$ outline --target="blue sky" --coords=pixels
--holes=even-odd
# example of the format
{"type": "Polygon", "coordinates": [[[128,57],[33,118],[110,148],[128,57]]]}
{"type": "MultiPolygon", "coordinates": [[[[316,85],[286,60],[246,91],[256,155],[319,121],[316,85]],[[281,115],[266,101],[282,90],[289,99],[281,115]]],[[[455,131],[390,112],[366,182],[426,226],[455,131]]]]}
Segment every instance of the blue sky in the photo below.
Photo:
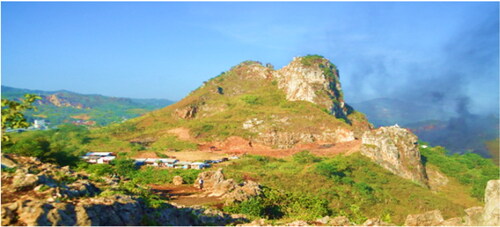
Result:
{"type": "Polygon", "coordinates": [[[382,97],[391,97],[454,107],[457,99],[468,98],[472,111],[498,113],[499,55],[498,2],[311,2],[150,2],[146,3],[132,2],[2,2],[2,84],[15,87],[46,90],[66,89],[77,92],[136,98],[164,98],[179,100],[207,80],[245,60],[255,60],[265,63],[272,63],[277,68],[284,66],[295,56],[318,53],[328,58],[340,69],[342,85],[348,102],[356,102],[382,97]]]}

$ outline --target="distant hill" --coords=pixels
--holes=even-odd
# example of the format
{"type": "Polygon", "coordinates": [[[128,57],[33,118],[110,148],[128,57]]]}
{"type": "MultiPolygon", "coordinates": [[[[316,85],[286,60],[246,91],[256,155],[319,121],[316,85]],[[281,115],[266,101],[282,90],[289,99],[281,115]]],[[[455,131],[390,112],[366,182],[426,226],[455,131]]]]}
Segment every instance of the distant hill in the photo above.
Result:
{"type": "Polygon", "coordinates": [[[498,141],[499,135],[499,118],[491,115],[489,116],[472,115],[468,117],[463,116],[451,118],[449,120],[416,122],[405,126],[409,128],[422,140],[428,142],[434,146],[444,146],[453,153],[458,153],[473,152],[478,153],[484,157],[498,157],[498,144],[495,149],[493,145],[495,140],[498,141]]]}
{"type": "Polygon", "coordinates": [[[448,112],[441,108],[431,104],[424,104],[390,98],[379,98],[370,100],[357,103],[352,103],[352,106],[361,112],[365,113],[370,122],[377,126],[385,126],[397,124],[404,126],[412,123],[430,120],[445,120],[454,115],[452,113],[448,112]]]}
{"type": "Polygon", "coordinates": [[[410,129],[422,140],[428,142],[434,146],[444,146],[453,153],[463,153],[467,151],[472,151],[480,154],[485,157],[498,156],[498,149],[493,149],[490,141],[498,140],[499,120],[497,116],[484,116],[472,114],[467,111],[460,111],[460,113],[450,113],[431,103],[427,104],[417,103],[388,98],[380,98],[352,104],[353,107],[366,114],[367,118],[376,126],[387,126],[397,124],[410,129]]]}
{"type": "Polygon", "coordinates": [[[47,91],[24,89],[16,88],[5,86],[1,86],[1,97],[14,100],[21,99],[25,93],[36,94],[43,98],[35,103],[39,111],[27,111],[26,116],[30,122],[36,119],[45,119],[49,121],[52,126],[64,123],[69,123],[91,125],[106,125],[112,122],[120,122],[126,119],[137,117],[147,112],[167,106],[174,102],[164,99],[138,99],[111,97],[100,95],[86,95],[64,90],[56,91],[47,91]]]}

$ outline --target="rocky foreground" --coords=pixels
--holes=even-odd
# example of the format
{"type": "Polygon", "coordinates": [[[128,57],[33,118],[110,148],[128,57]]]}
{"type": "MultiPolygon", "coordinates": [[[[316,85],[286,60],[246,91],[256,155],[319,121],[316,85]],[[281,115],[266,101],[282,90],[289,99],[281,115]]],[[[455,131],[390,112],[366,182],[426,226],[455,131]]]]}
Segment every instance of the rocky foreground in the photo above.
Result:
{"type": "MultiPolygon", "coordinates": [[[[137,196],[112,193],[114,188],[119,187],[118,179],[106,178],[99,181],[93,181],[86,173],[74,172],[69,168],[41,162],[35,158],[15,156],[2,157],[2,168],[7,167],[2,173],[2,202],[1,209],[2,225],[28,225],[33,226],[66,225],[104,225],[108,226],[123,225],[175,225],[179,226],[194,225],[242,225],[261,226],[270,225],[268,221],[263,219],[251,220],[243,215],[225,213],[218,210],[199,206],[181,206],[166,202],[159,208],[152,208],[142,199],[137,196]]],[[[500,180],[492,180],[488,182],[485,194],[485,207],[473,207],[465,210],[466,215],[462,217],[457,217],[444,220],[439,210],[430,211],[422,214],[408,215],[404,225],[409,226],[480,226],[484,225],[495,226],[500,226],[500,180]]],[[[261,187],[258,183],[250,181],[237,185],[233,179],[225,179],[221,169],[200,173],[196,182],[200,179],[204,179],[204,195],[209,196],[214,196],[222,198],[228,203],[243,201],[253,196],[259,196],[262,192],[261,187]]],[[[319,225],[339,226],[354,225],[347,217],[324,217],[308,222],[299,220],[284,225],[292,226],[319,225]]],[[[395,225],[383,221],[377,218],[370,218],[361,225],[376,226],[395,225]]]]}
{"type": "Polygon", "coordinates": [[[107,179],[103,182],[95,182],[90,180],[88,174],[73,172],[67,167],[61,167],[51,164],[40,162],[35,158],[12,156],[13,159],[3,158],[2,165],[16,168],[14,173],[2,171],[2,205],[1,209],[2,225],[18,225],[41,226],[62,225],[66,226],[79,225],[89,226],[94,225],[114,226],[135,225],[175,225],[179,226],[194,225],[223,225],[244,223],[249,221],[241,215],[230,215],[217,210],[198,207],[183,207],[166,203],[160,208],[152,208],[147,206],[145,201],[136,196],[110,193],[114,187],[119,186],[115,179],[107,179]]]}

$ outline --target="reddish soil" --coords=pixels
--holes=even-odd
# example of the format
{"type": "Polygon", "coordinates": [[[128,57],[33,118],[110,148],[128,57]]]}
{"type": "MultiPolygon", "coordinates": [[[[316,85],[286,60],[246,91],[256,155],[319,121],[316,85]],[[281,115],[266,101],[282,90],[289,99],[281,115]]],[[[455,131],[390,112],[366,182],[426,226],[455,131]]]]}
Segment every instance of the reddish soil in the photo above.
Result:
{"type": "Polygon", "coordinates": [[[184,205],[188,206],[193,205],[202,205],[204,204],[213,205],[217,206],[224,202],[218,197],[209,197],[204,194],[202,190],[191,185],[174,185],[170,184],[158,185],[151,184],[153,185],[149,185],[154,193],[159,195],[164,198],[169,198],[173,202],[180,205],[184,205]]]}
{"type": "Polygon", "coordinates": [[[190,130],[186,128],[181,127],[179,128],[175,128],[167,131],[167,133],[170,133],[175,135],[181,140],[189,141],[193,140],[191,136],[190,135],[190,130]]]}
{"type": "Polygon", "coordinates": [[[208,143],[200,145],[200,150],[206,152],[221,153],[235,155],[250,154],[283,158],[304,150],[308,150],[317,155],[322,156],[327,156],[336,155],[341,153],[350,154],[359,150],[361,143],[360,139],[348,142],[329,144],[321,144],[315,143],[298,145],[290,149],[275,149],[259,144],[251,143],[251,142],[240,137],[231,137],[226,140],[227,141],[221,142],[208,143]],[[213,146],[217,149],[214,151],[209,148],[213,146]]]}

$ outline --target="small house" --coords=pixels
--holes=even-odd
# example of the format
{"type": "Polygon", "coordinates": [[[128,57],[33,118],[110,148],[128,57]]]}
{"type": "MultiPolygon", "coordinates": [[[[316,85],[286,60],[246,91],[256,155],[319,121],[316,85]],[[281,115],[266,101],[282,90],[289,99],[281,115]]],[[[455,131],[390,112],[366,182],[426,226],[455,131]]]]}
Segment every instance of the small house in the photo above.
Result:
{"type": "Polygon", "coordinates": [[[195,163],[191,163],[190,167],[193,169],[202,169],[208,167],[209,165],[203,162],[193,162],[195,163]]]}
{"type": "Polygon", "coordinates": [[[162,158],[164,159],[159,159],[160,163],[160,166],[172,168],[174,168],[174,164],[179,161],[175,159],[162,158]]]}
{"type": "Polygon", "coordinates": [[[117,155],[112,152],[89,152],[84,156],[115,156],[117,155]]]}
{"type": "Polygon", "coordinates": [[[116,158],[115,156],[103,156],[105,157],[101,157],[97,159],[97,163],[100,164],[109,164],[109,162],[110,162],[116,158]]]}
{"type": "Polygon", "coordinates": [[[144,161],[146,165],[151,166],[155,166],[155,167],[159,166],[160,161],[158,160],[160,159],[154,158],[148,158],[144,161]]]}
{"type": "Polygon", "coordinates": [[[190,168],[192,163],[188,162],[180,161],[178,163],[177,161],[174,165],[174,168],[176,168],[189,169],[190,168]]]}
{"type": "Polygon", "coordinates": [[[116,154],[112,152],[89,152],[80,158],[82,158],[82,159],[89,163],[94,163],[101,164],[108,163],[112,160],[116,158],[116,154]]]}

